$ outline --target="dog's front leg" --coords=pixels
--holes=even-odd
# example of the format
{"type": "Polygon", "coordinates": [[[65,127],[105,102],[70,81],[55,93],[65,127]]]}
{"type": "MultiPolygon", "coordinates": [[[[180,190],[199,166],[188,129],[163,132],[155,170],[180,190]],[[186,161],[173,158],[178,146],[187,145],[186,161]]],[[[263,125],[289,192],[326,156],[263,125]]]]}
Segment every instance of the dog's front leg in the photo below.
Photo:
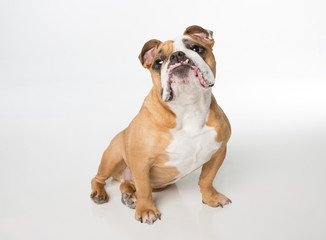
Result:
{"type": "Polygon", "coordinates": [[[226,153],[226,146],[223,146],[214,154],[213,155],[209,161],[203,165],[202,170],[199,181],[200,190],[202,194],[202,202],[212,207],[222,207],[228,204],[232,201],[222,194],[216,191],[212,184],[218,170],[222,164],[224,160],[226,153]]]}
{"type": "Polygon", "coordinates": [[[150,181],[150,166],[146,164],[145,160],[142,162],[137,162],[137,164],[132,165],[131,168],[136,187],[137,200],[135,218],[141,222],[145,222],[149,224],[153,224],[157,219],[160,219],[161,215],[155,206],[152,197],[152,189],[150,181]]]}

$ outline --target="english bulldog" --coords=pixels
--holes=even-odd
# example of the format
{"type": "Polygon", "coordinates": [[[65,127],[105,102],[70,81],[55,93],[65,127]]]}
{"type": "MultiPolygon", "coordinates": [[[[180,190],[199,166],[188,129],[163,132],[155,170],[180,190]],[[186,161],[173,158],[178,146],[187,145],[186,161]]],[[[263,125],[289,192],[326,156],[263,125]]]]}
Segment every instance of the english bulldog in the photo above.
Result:
{"type": "Polygon", "coordinates": [[[108,201],[109,197],[104,188],[106,180],[111,177],[121,182],[120,189],[122,196],[122,203],[131,208],[135,208],[135,219],[143,223],[153,224],[157,219],[161,219],[161,215],[152,198],[152,191],[160,191],[201,167],[202,168],[198,184],[202,195],[202,202],[212,207],[223,207],[232,201],[213,187],[213,181],[226,155],[227,143],[231,134],[230,124],[224,112],[219,106],[212,93],[212,88],[215,82],[216,68],[215,58],[212,51],[214,43],[213,32],[198,26],[190,26],[185,31],[183,35],[175,39],[163,42],[153,39],[145,43],[139,56],[141,64],[150,71],[153,84],[151,91],[146,97],[138,114],[131,122],[129,126],[115,136],[104,153],[96,176],[91,181],[92,190],[91,197],[95,203],[101,204],[108,201]]]}

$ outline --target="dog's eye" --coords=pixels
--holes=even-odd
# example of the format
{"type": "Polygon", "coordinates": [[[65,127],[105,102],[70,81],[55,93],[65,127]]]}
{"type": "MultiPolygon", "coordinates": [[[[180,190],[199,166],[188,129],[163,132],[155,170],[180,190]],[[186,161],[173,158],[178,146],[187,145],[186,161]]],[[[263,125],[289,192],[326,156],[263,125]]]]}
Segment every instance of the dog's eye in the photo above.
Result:
{"type": "Polygon", "coordinates": [[[160,70],[161,67],[163,63],[163,60],[162,59],[158,59],[154,61],[152,68],[155,70],[160,70]]]}
{"type": "Polygon", "coordinates": [[[185,42],[185,46],[186,48],[191,50],[197,53],[203,57],[204,56],[206,52],[206,48],[203,46],[202,45],[190,42],[188,43],[189,42],[185,42]]]}
{"type": "Polygon", "coordinates": [[[159,59],[158,58],[155,62],[155,64],[160,65],[164,64],[163,63],[163,60],[159,59]]]}
{"type": "Polygon", "coordinates": [[[193,45],[191,48],[191,50],[192,50],[200,54],[201,53],[204,51],[204,48],[197,45],[193,45]]]}
{"type": "Polygon", "coordinates": [[[199,46],[196,45],[192,47],[192,50],[196,52],[199,52],[199,46]]]}

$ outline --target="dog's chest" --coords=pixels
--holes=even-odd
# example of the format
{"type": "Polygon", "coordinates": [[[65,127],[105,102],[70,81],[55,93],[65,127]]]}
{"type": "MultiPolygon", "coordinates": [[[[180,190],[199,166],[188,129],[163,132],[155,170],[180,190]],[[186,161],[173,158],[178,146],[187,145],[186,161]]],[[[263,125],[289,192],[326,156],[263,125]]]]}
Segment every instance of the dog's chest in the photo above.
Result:
{"type": "Polygon", "coordinates": [[[164,165],[168,166],[172,166],[176,167],[179,173],[176,180],[181,178],[192,172],[201,166],[206,162],[210,160],[211,156],[218,150],[221,144],[215,141],[217,135],[215,129],[206,126],[201,129],[194,131],[190,131],[178,130],[172,131],[174,138],[167,149],[169,156],[169,161],[164,165]]]}
{"type": "Polygon", "coordinates": [[[176,167],[179,173],[175,180],[179,179],[194,171],[205,163],[210,160],[211,156],[218,150],[222,143],[216,142],[217,131],[212,127],[206,126],[206,121],[209,111],[207,107],[200,105],[194,105],[187,109],[182,109],[177,108],[173,109],[177,116],[177,127],[171,131],[173,139],[167,149],[169,160],[165,165],[176,167]]]}

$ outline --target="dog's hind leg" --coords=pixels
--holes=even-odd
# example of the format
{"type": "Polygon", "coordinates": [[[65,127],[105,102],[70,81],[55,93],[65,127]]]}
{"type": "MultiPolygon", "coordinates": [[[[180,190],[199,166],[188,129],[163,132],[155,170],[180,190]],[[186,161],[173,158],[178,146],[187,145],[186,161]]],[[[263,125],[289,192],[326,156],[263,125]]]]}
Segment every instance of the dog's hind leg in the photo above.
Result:
{"type": "Polygon", "coordinates": [[[125,164],[122,156],[121,141],[122,136],[123,132],[121,132],[115,136],[108,147],[103,154],[101,162],[99,166],[97,175],[92,179],[91,183],[92,187],[92,191],[90,196],[94,202],[100,204],[108,202],[109,197],[104,188],[105,184],[105,181],[109,178],[113,176],[119,175],[118,172],[122,172],[122,169],[125,164]]]}

